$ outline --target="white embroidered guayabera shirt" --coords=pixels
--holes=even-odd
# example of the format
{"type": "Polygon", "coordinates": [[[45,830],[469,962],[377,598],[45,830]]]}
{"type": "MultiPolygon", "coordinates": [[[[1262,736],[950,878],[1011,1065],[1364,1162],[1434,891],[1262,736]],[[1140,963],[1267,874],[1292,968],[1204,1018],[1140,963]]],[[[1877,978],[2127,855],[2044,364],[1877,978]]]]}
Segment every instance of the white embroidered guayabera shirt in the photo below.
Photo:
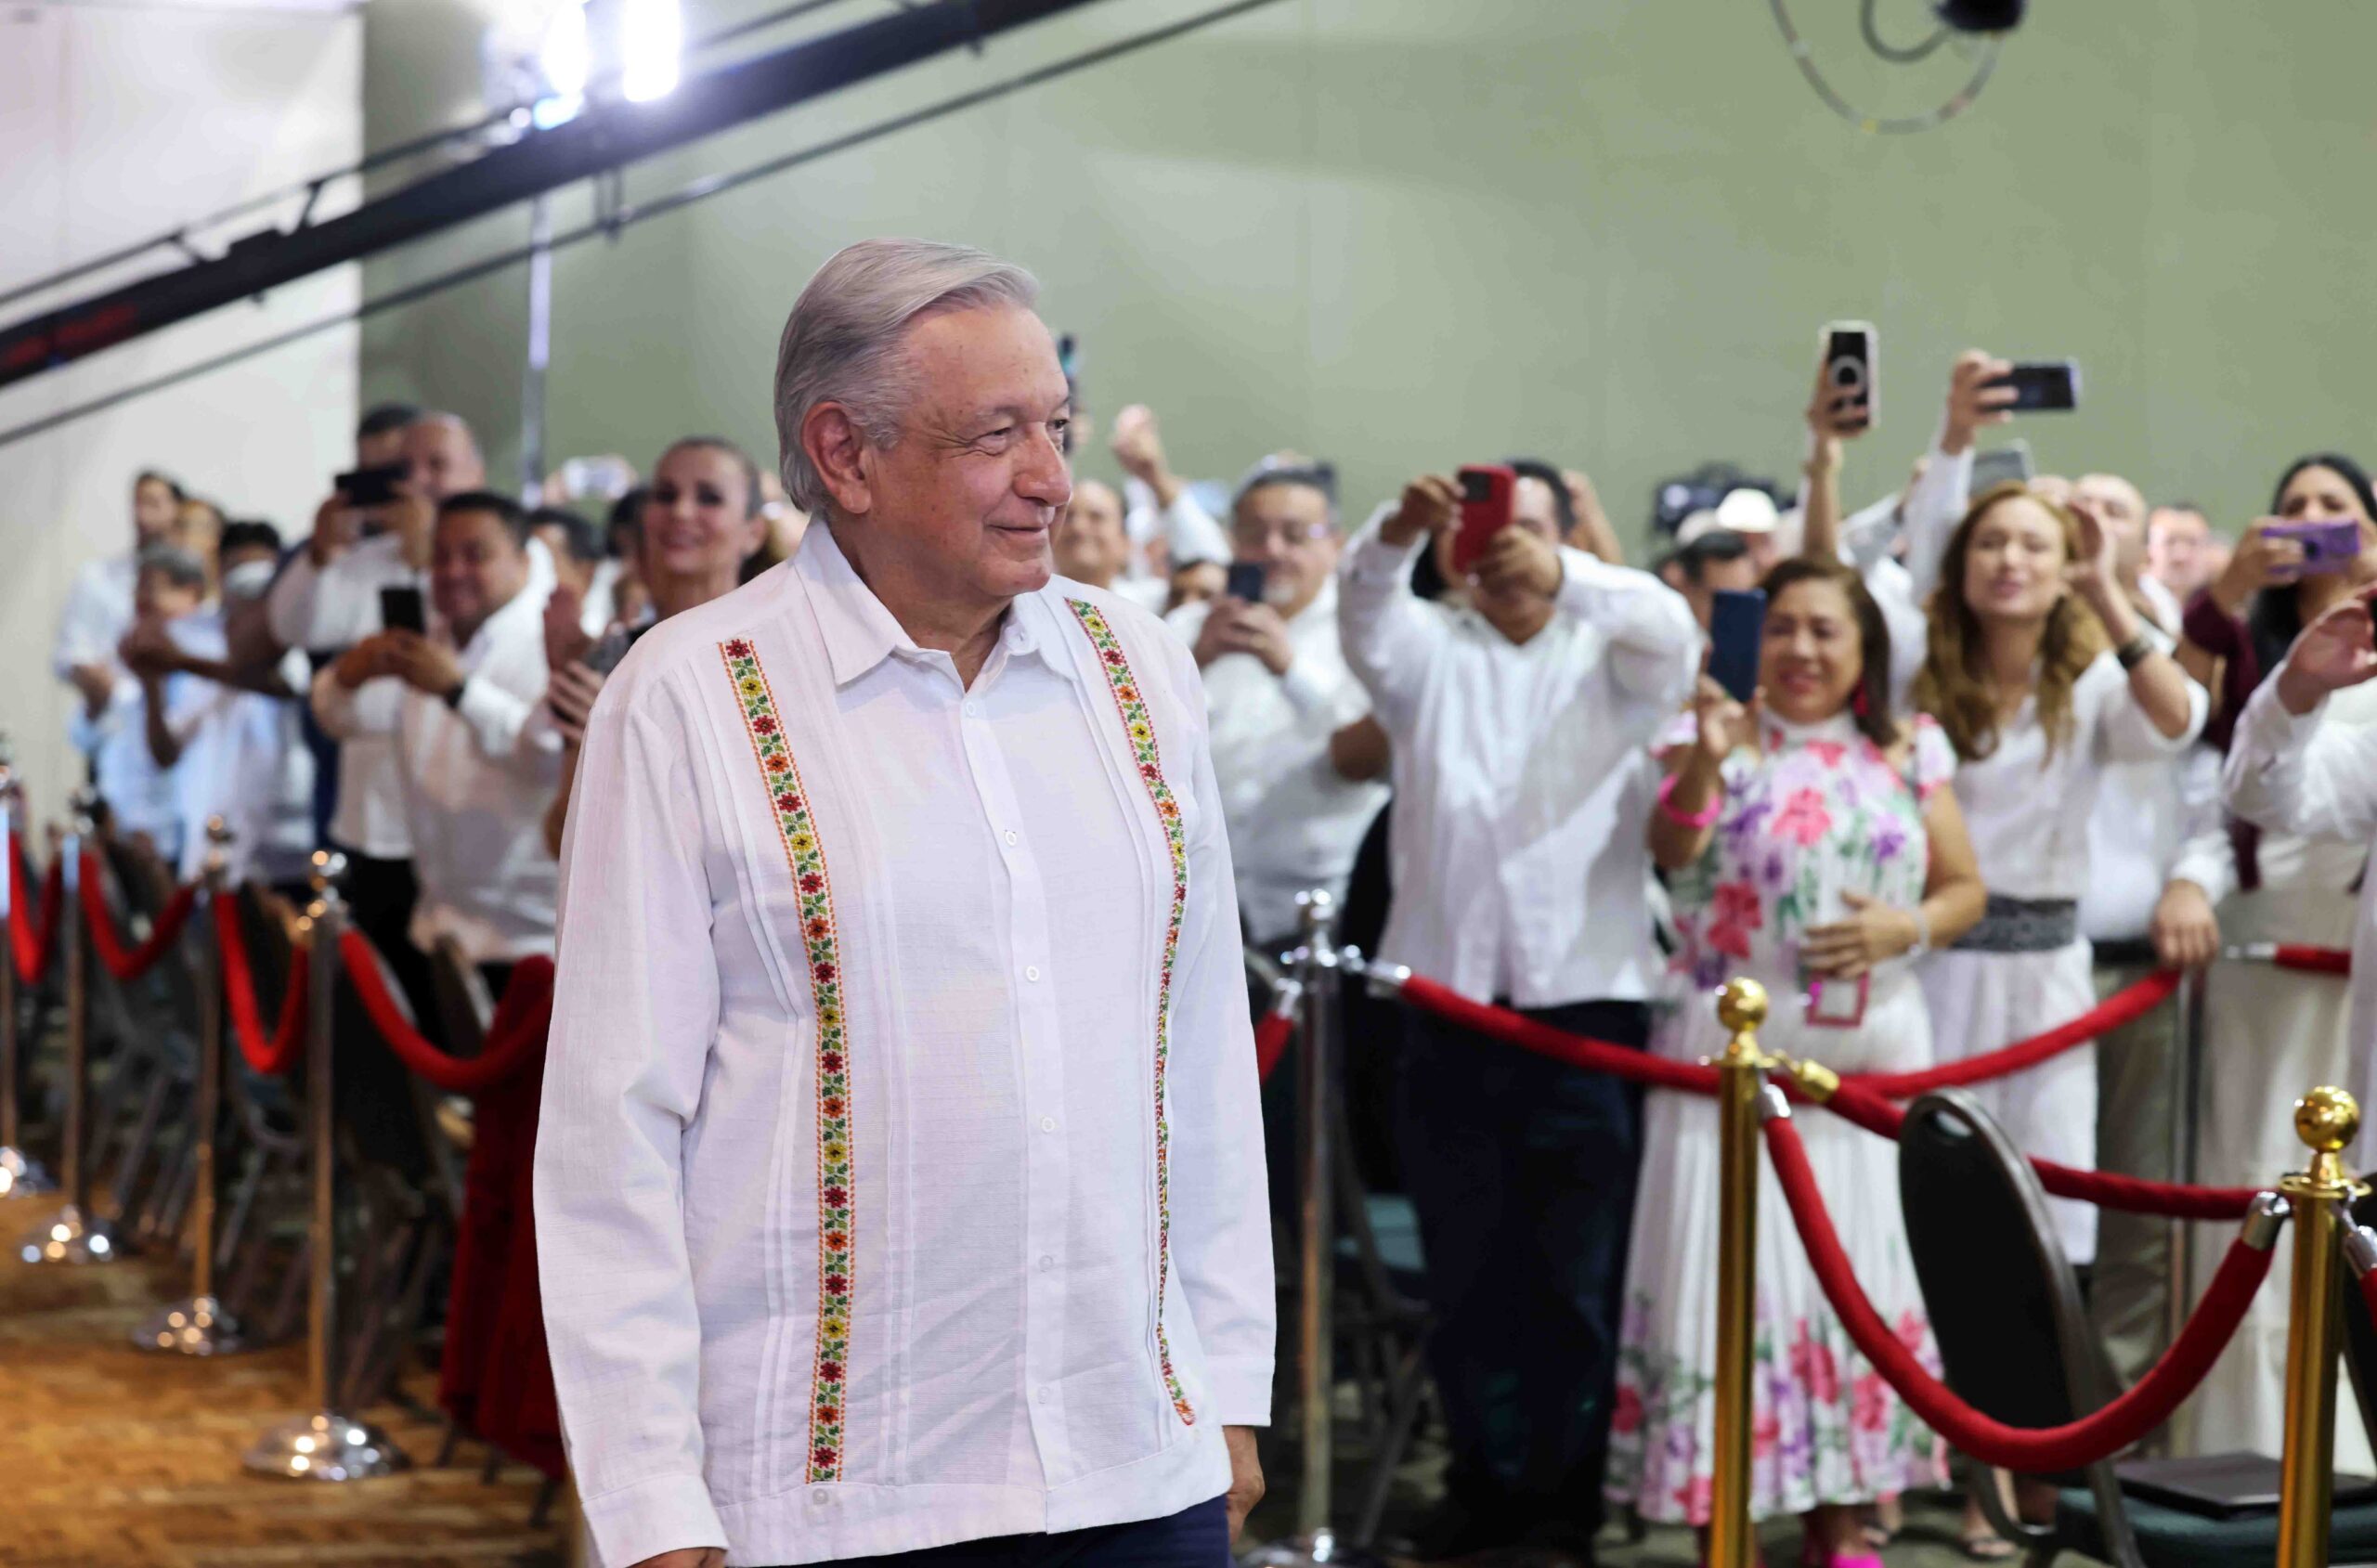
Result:
{"type": "Polygon", "coordinates": [[[1257,1092],[1230,869],[1194,661],[1150,615],[1064,580],[1017,600],[970,690],[946,654],[916,648],[819,526],[790,564],[648,632],[609,680],[589,727],[565,844],[558,980],[536,1173],[539,1257],[565,1439],[599,1558],[616,1565],[671,1548],[724,1544],[735,1564],[811,1562],[1163,1516],[1222,1494],[1230,1480],[1222,1426],[1266,1420],[1274,1356],[1273,1286],[1257,1092]]]}

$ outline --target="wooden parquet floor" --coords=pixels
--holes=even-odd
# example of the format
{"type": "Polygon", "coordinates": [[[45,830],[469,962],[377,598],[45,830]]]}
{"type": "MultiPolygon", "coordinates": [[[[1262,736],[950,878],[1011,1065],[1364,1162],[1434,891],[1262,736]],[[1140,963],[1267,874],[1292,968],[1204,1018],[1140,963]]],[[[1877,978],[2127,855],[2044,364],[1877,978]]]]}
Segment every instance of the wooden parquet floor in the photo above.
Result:
{"type": "MultiPolygon", "coordinates": [[[[85,1270],[30,1267],[14,1258],[14,1242],[43,1212],[42,1200],[0,1200],[0,1568],[562,1568],[562,1530],[528,1525],[539,1478],[525,1466],[508,1466],[493,1485],[478,1480],[484,1450],[467,1443],[448,1469],[418,1468],[388,1480],[327,1484],[269,1480],[243,1473],[240,1458],[259,1432],[305,1407],[300,1347],[284,1346],[210,1362],[145,1354],[131,1348],[127,1335],[156,1306],[187,1288],[175,1272],[137,1261],[85,1270]]],[[[396,1406],[367,1411],[422,1468],[435,1458],[441,1429],[396,1406]]],[[[427,1406],[434,1383],[422,1374],[407,1386],[427,1406]]]]}

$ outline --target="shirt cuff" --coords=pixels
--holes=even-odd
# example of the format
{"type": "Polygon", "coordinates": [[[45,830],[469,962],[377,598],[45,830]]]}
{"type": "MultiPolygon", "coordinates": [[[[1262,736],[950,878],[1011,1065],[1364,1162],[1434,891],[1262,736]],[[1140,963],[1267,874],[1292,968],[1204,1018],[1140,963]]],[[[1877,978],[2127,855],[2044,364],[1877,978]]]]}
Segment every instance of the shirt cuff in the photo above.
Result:
{"type": "Polygon", "coordinates": [[[1395,546],[1383,540],[1373,519],[1350,553],[1348,571],[1355,580],[1373,584],[1386,584],[1401,580],[1408,574],[1418,551],[1429,542],[1426,535],[1406,546],[1395,546]]]}
{"type": "Polygon", "coordinates": [[[1218,1423],[1225,1426],[1266,1427],[1271,1424],[1271,1406],[1275,1367],[1272,1357],[1209,1357],[1205,1367],[1211,1392],[1208,1403],[1218,1423]]]}
{"type": "Polygon", "coordinates": [[[1292,664],[1279,680],[1280,692],[1300,719],[1308,719],[1329,709],[1331,704],[1331,694],[1324,683],[1308,669],[1302,659],[1292,664]]]}
{"type": "Polygon", "coordinates": [[[666,1475],[644,1480],[579,1502],[601,1568],[626,1568],[666,1551],[691,1548],[727,1547],[727,1537],[702,1477],[695,1475],[666,1475]]]}

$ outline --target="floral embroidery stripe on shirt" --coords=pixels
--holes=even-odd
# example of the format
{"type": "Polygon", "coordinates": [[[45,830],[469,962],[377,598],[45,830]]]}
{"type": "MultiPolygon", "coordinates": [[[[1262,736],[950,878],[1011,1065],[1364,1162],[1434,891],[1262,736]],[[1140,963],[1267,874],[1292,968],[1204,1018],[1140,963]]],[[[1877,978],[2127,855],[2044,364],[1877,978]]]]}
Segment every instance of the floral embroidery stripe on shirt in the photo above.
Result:
{"type": "Polygon", "coordinates": [[[816,1017],[815,1109],[819,1219],[819,1291],[806,1474],[809,1484],[836,1483],[841,1476],[852,1299],[853,1199],[850,1071],[838,929],[825,862],[811,807],[771,689],[750,641],[735,638],[721,644],[796,886],[809,986],[816,1017]]]}
{"type": "Polygon", "coordinates": [[[1173,1366],[1163,1323],[1169,1257],[1168,1134],[1165,1093],[1170,999],[1188,895],[1188,861],[1180,807],[1164,778],[1150,710],[1120,642],[1102,613],[1085,600],[1067,602],[1091,640],[1115,702],[1142,780],[1165,838],[1172,868],[1172,897],[1163,947],[1156,1009],[1153,1085],[1156,1162],[1158,1283],[1155,1306],[1156,1341],[1161,1370],[1171,1402],[1184,1423],[1193,1425],[1196,1417],[1173,1366]]]}

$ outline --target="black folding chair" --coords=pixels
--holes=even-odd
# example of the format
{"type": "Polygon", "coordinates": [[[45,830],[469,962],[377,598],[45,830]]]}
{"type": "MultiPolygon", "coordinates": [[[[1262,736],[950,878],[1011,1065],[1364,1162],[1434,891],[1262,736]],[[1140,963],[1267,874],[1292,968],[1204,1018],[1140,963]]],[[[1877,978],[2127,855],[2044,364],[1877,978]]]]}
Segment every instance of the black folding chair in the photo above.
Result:
{"type": "MultiPolygon", "coordinates": [[[[1914,1261],[1948,1382],[1959,1397],[2001,1422],[2033,1428],[2065,1424],[2100,1409],[2118,1388],[2049,1214],[2045,1192],[2024,1155],[1968,1092],[1950,1090],[1923,1096],[1910,1108],[1900,1143],[1900,1189],[1914,1261]]],[[[2060,1476],[2053,1523],[2029,1525],[2010,1519],[1986,1471],[1976,1467],[1973,1489],[1994,1528],[2027,1550],[2030,1568],[2045,1568],[2067,1550],[2124,1568],[2261,1568],[2274,1561],[2277,1529],[2275,1510],[2258,1509],[2216,1515],[2168,1506],[2139,1497],[2122,1465],[2109,1459],[2060,1476]]],[[[2336,1510],[2331,1548],[2339,1562],[2377,1557],[2377,1504],[2336,1510]]],[[[2249,1456],[2210,1455],[2194,1460],[2155,1460],[2151,1470],[2163,1484],[2231,1472],[2249,1456]]]]}

